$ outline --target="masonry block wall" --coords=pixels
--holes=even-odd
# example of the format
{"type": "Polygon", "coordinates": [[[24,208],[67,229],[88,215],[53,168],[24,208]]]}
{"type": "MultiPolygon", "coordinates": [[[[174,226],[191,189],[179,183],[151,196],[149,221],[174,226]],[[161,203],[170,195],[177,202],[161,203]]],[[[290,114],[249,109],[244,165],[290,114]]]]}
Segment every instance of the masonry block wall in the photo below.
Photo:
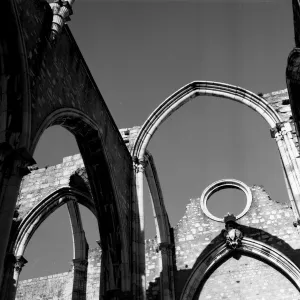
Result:
{"type": "Polygon", "coordinates": [[[101,250],[100,248],[96,248],[89,251],[88,262],[87,280],[86,295],[86,300],[90,300],[99,299],[100,291],[100,281],[101,259],[101,250]]]}
{"type": "MultiPolygon", "coordinates": [[[[230,258],[213,271],[199,291],[199,300],[213,299],[220,300],[235,298],[239,300],[270,299],[300,299],[300,293],[287,278],[271,266],[257,259],[243,255],[239,258],[230,258]]],[[[298,230],[293,225],[293,213],[290,205],[272,200],[262,186],[254,185],[251,189],[253,201],[249,211],[238,222],[244,235],[253,239],[261,241],[279,250],[292,260],[300,268],[300,242],[298,230]]],[[[190,200],[185,214],[174,230],[176,255],[176,264],[177,270],[175,276],[176,299],[178,300],[188,277],[191,273],[194,264],[203,254],[213,248],[215,244],[224,239],[222,232],[224,224],[210,219],[201,211],[199,198],[190,200]]],[[[42,293],[46,299],[66,300],[72,281],[72,272],[34,279],[20,281],[17,296],[17,300],[40,299],[42,293]]],[[[147,299],[160,299],[160,256],[156,239],[146,240],[146,251],[147,299]]],[[[87,300],[98,299],[100,287],[100,272],[101,252],[99,248],[89,251],[87,289],[87,300]]]]}
{"type": "Polygon", "coordinates": [[[52,275],[38,278],[25,280],[20,282],[18,286],[16,298],[18,300],[45,300],[43,299],[52,300],[71,300],[72,298],[73,275],[72,272],[64,272],[66,273],[56,274],[52,275]]]}
{"type": "Polygon", "coordinates": [[[24,177],[21,184],[20,191],[17,204],[19,216],[20,220],[26,216],[31,209],[44,199],[50,195],[54,192],[64,187],[69,187],[70,177],[75,171],[84,167],[83,161],[80,154],[76,154],[76,155],[63,158],[63,162],[60,164],[34,170],[28,175],[24,177]]]}
{"type": "MultiPolygon", "coordinates": [[[[63,273],[51,275],[43,277],[25,280],[24,280],[19,283],[16,298],[16,300],[72,300],[73,275],[73,271],[63,273]]],[[[86,292],[86,300],[92,300],[99,299],[100,289],[100,272],[101,252],[100,248],[96,248],[89,251],[88,262],[88,268],[86,292]]]]}
{"type": "MultiPolygon", "coordinates": [[[[209,278],[204,286],[199,299],[231,299],[234,291],[237,291],[233,298],[238,299],[300,299],[300,294],[289,280],[272,267],[265,263],[251,257],[242,256],[239,260],[231,258],[219,267],[209,278]],[[250,292],[251,288],[257,290],[258,295],[250,292]],[[291,298],[285,298],[286,292],[291,298]],[[267,288],[272,286],[272,292],[267,288]],[[248,295],[245,291],[250,290],[248,295]]],[[[262,186],[254,185],[251,189],[253,201],[249,211],[238,221],[241,230],[246,237],[261,241],[279,250],[300,267],[300,244],[299,233],[293,225],[294,218],[290,205],[272,200],[262,186]]],[[[177,270],[175,276],[176,299],[178,299],[196,261],[211,249],[224,238],[222,231],[225,225],[210,219],[203,213],[200,207],[200,199],[192,199],[187,206],[185,214],[174,230],[176,255],[176,264],[177,270]]],[[[157,245],[155,240],[147,240],[146,245],[146,257],[147,271],[148,299],[160,299],[153,292],[155,286],[159,287],[160,267],[158,263],[157,245]]]]}

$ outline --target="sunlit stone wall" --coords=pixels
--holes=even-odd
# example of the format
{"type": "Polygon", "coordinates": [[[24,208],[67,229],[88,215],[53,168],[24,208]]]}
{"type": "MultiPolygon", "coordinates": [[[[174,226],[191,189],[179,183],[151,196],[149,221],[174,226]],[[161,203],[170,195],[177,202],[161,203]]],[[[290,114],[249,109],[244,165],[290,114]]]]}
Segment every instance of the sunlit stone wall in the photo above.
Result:
{"type": "MultiPolygon", "coordinates": [[[[73,277],[73,273],[70,269],[70,271],[65,273],[55,274],[43,277],[31,279],[20,281],[18,286],[16,299],[19,300],[71,300],[72,298],[73,277]]],[[[99,299],[100,287],[100,272],[101,252],[100,248],[96,248],[89,251],[88,262],[88,269],[86,291],[86,300],[92,300],[99,299]]]]}
{"type": "MultiPolygon", "coordinates": [[[[296,264],[300,267],[300,240],[298,232],[293,223],[294,219],[292,210],[287,199],[283,199],[279,202],[272,200],[264,188],[258,185],[254,185],[250,187],[253,198],[252,204],[248,212],[238,221],[245,236],[260,241],[269,245],[282,252],[296,264]]],[[[195,199],[191,199],[187,206],[185,214],[174,229],[176,261],[177,270],[175,273],[175,287],[177,299],[178,299],[196,261],[209,251],[218,243],[225,240],[222,231],[225,225],[208,218],[202,211],[200,205],[200,198],[195,199]]],[[[274,291],[273,296],[269,298],[269,290],[263,297],[264,285],[260,285],[260,299],[288,299],[281,296],[285,293],[296,293],[296,290],[288,279],[266,264],[251,258],[242,257],[241,261],[231,260],[215,272],[210,280],[207,284],[217,284],[217,294],[213,294],[214,288],[210,293],[203,291],[205,296],[201,296],[200,299],[232,299],[224,295],[232,295],[232,288],[244,288],[244,285],[235,283],[229,284],[232,280],[232,274],[236,273],[237,278],[241,277],[245,271],[243,264],[249,260],[249,268],[245,274],[248,284],[248,288],[255,286],[264,281],[268,282],[272,276],[277,280],[278,285],[273,286],[274,291]],[[251,272],[256,266],[260,272],[259,281],[257,277],[252,277],[251,272]],[[225,279],[226,275],[228,280],[227,289],[227,294],[223,293],[225,279]]],[[[148,299],[156,299],[156,291],[159,287],[160,281],[160,267],[158,263],[157,243],[155,239],[146,241],[146,257],[147,273],[148,299]]],[[[249,299],[242,296],[234,299],[249,299]]],[[[254,299],[251,295],[249,294],[250,299],[254,299]]],[[[290,299],[299,299],[291,297],[290,299]]],[[[242,291],[238,292],[243,295],[242,291]]]]}

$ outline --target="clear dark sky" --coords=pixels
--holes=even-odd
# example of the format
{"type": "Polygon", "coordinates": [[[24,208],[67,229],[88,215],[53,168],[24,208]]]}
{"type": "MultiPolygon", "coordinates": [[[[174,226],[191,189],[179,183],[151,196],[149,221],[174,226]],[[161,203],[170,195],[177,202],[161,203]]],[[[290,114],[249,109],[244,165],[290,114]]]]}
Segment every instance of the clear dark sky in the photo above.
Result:
{"type": "MultiPolygon", "coordinates": [[[[294,46],[292,8],[291,1],[173,1],[134,2],[126,1],[77,1],[74,6],[74,14],[69,25],[99,88],[118,127],[123,128],[142,124],[153,110],[167,97],[182,86],[194,80],[214,80],[240,86],[256,93],[265,93],[286,88],[285,79],[285,69],[288,54],[294,46]]],[[[268,126],[259,115],[244,105],[227,100],[210,97],[198,97],[171,116],[159,129],[150,143],[149,148],[155,160],[171,224],[175,226],[184,213],[189,199],[199,197],[206,186],[221,178],[237,178],[249,185],[258,184],[264,185],[272,198],[284,202],[288,200],[275,141],[271,139],[268,126]]],[[[24,255],[29,262],[22,272],[21,279],[37,277],[68,271],[72,257],[72,239],[67,210],[64,206],[46,220],[33,237],[24,255]]],[[[51,127],[44,133],[34,154],[39,167],[61,163],[63,157],[79,152],[72,135],[59,127],[51,127]]],[[[229,210],[237,213],[243,209],[244,197],[240,192],[219,192],[210,203],[210,210],[221,216],[229,210]]],[[[83,209],[83,220],[90,248],[96,247],[95,241],[99,238],[95,219],[90,212],[83,209]]],[[[151,238],[155,236],[150,202],[147,196],[145,205],[146,217],[146,237],[151,238]]]]}

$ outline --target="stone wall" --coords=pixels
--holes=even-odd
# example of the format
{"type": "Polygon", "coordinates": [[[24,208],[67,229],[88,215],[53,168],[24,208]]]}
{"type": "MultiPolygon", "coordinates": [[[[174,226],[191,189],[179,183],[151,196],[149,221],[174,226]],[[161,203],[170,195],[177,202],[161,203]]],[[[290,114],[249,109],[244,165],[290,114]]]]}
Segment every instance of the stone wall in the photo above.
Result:
{"type": "Polygon", "coordinates": [[[287,300],[294,299],[299,299],[299,292],[290,281],[274,268],[258,260],[243,255],[239,260],[232,258],[229,259],[213,272],[204,285],[202,290],[199,296],[199,300],[215,300],[236,299],[240,300],[275,299],[287,300]]]}
{"type": "Polygon", "coordinates": [[[16,300],[52,300],[71,300],[72,298],[73,275],[72,272],[64,272],[66,273],[56,274],[52,275],[33,279],[24,280],[19,283],[17,291],[16,300]]]}
{"type": "MultiPolygon", "coordinates": [[[[249,210],[238,222],[245,236],[257,240],[261,241],[279,250],[292,260],[296,265],[300,267],[300,241],[297,229],[293,226],[294,218],[292,210],[289,204],[272,200],[262,186],[255,185],[250,188],[253,196],[253,201],[249,210]]],[[[198,260],[224,238],[222,232],[224,228],[224,224],[210,219],[201,211],[199,198],[195,199],[191,199],[187,206],[185,214],[174,230],[177,269],[175,276],[175,281],[176,297],[178,299],[196,261],[198,260]]],[[[223,292],[225,278],[230,282],[233,273],[237,274],[237,278],[245,276],[247,278],[248,288],[252,286],[257,286],[261,281],[262,276],[266,276],[266,282],[272,278],[278,280],[278,285],[273,286],[275,298],[270,297],[270,291],[264,293],[263,284],[259,290],[259,296],[265,297],[265,299],[288,299],[280,296],[287,292],[294,294],[297,292],[293,285],[280,273],[266,264],[255,259],[242,256],[241,262],[233,259],[220,266],[207,282],[209,288],[204,289],[200,299],[229,299],[233,294],[223,292]],[[261,272],[259,277],[253,276],[253,271],[256,267],[261,272]],[[217,282],[217,290],[218,294],[213,294],[211,287],[217,282]],[[249,269],[245,270],[245,263],[249,264],[249,269]]],[[[159,286],[160,268],[158,261],[157,245],[155,240],[147,240],[146,244],[147,284],[149,291],[155,291],[154,286],[159,286]]],[[[259,299],[249,294],[249,298],[243,298],[244,295],[241,291],[240,298],[235,299],[259,299]]],[[[154,294],[148,292],[148,299],[160,299],[154,294]]],[[[228,283],[226,288],[229,290],[234,287],[228,283]]]]}
{"type": "MultiPolygon", "coordinates": [[[[73,275],[73,271],[63,273],[51,275],[43,277],[31,279],[20,281],[18,287],[17,291],[16,300],[72,300],[73,275]]],[[[88,268],[86,290],[86,300],[92,300],[99,299],[100,289],[100,272],[101,252],[100,248],[96,248],[89,251],[88,260],[88,268]]]]}
{"type": "MultiPolygon", "coordinates": [[[[243,256],[239,259],[231,258],[216,269],[205,283],[198,299],[231,299],[234,293],[236,300],[249,299],[296,299],[299,293],[290,281],[275,269],[267,264],[251,257],[243,256]]],[[[300,241],[298,231],[293,225],[294,218],[292,210],[289,204],[272,200],[262,186],[254,185],[251,189],[253,201],[249,211],[238,222],[245,236],[261,241],[279,250],[292,260],[300,268],[300,241]]],[[[210,219],[201,211],[199,198],[190,200],[185,214],[174,230],[177,269],[175,276],[176,299],[178,299],[196,261],[216,245],[219,241],[224,239],[222,232],[224,224],[210,219]]],[[[42,299],[38,291],[42,291],[46,295],[53,295],[53,300],[68,299],[69,288],[72,283],[72,273],[68,272],[20,282],[16,299],[42,299]]],[[[146,254],[147,296],[149,300],[160,299],[160,273],[161,269],[160,256],[156,239],[146,240],[146,254]]],[[[87,287],[87,300],[98,299],[100,283],[100,269],[101,253],[98,248],[90,251],[89,256],[87,287]]]]}
{"type": "Polygon", "coordinates": [[[20,220],[24,218],[32,208],[54,192],[60,189],[65,187],[69,187],[70,177],[75,171],[84,167],[83,161],[80,154],[75,155],[66,157],[63,158],[63,162],[54,166],[51,166],[34,170],[28,175],[24,176],[21,184],[20,191],[17,203],[18,211],[20,220]]]}

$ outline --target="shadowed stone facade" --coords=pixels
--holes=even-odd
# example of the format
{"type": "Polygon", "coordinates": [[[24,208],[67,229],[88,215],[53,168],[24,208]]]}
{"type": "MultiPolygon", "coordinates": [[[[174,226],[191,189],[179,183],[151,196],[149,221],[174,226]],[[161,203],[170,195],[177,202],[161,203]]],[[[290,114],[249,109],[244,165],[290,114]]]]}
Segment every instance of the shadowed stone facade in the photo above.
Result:
{"type": "Polygon", "coordinates": [[[288,299],[298,299],[300,292],[299,240],[300,210],[300,176],[299,143],[300,121],[300,45],[299,41],[300,19],[300,5],[298,0],[292,0],[296,46],[289,55],[286,72],[287,89],[267,94],[257,94],[240,87],[213,81],[195,81],[187,84],[172,94],[155,109],[140,127],[118,130],[70,30],[65,24],[72,12],[73,0],[57,1],[51,4],[43,0],[2,0],[0,14],[0,184],[0,300],[15,299],[20,272],[27,262],[23,255],[28,242],[40,224],[61,205],[67,204],[71,223],[74,245],[73,257],[70,272],[20,283],[17,299],[70,299],[74,300],[99,299],[154,299],[159,300],[226,299],[234,297],[238,299],[288,299]],[[154,160],[147,147],[152,137],[166,119],[188,101],[200,101],[202,95],[215,96],[242,103],[257,112],[268,124],[283,170],[288,196],[287,205],[271,200],[261,186],[251,186],[253,201],[247,213],[236,221],[234,215],[221,222],[209,218],[199,206],[199,199],[192,200],[177,227],[171,229],[154,160]],[[42,169],[36,169],[33,153],[44,130],[53,125],[61,125],[74,134],[81,154],[65,158],[62,164],[42,169]],[[87,206],[95,216],[99,224],[101,252],[94,250],[89,252],[77,203],[87,206]],[[144,176],[148,183],[153,205],[156,230],[156,240],[144,241],[144,176]],[[272,284],[272,279],[278,282],[270,291],[265,287],[272,284]]]}

